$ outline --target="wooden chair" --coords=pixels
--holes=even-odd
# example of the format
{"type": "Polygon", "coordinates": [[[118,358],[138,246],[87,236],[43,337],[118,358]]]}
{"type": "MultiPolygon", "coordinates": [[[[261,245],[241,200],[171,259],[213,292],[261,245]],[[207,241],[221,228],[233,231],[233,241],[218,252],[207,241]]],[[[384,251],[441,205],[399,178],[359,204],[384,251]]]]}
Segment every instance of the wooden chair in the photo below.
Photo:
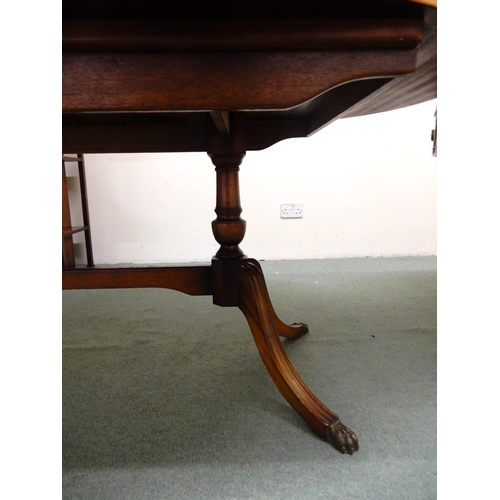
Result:
{"type": "Polygon", "coordinates": [[[85,239],[87,262],[87,267],[94,267],[89,216],[85,174],[85,166],[83,154],[79,154],[75,157],[63,155],[62,158],[62,265],[63,269],[76,268],[75,259],[73,235],[80,232],[85,232],[85,239]],[[83,226],[72,226],[68,190],[65,164],[71,162],[78,162],[78,168],[81,200],[83,219],[83,226]]]}

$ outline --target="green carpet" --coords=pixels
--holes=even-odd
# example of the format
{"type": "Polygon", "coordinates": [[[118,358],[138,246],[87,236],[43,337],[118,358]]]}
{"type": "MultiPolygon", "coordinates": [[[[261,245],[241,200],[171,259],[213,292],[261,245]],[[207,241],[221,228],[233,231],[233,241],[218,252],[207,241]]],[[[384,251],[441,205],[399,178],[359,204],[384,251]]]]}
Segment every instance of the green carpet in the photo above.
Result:
{"type": "Polygon", "coordinates": [[[343,455],[314,435],[280,395],[263,366],[245,319],[239,309],[214,307],[211,297],[191,297],[174,291],[152,289],[63,291],[63,499],[364,499],[436,499],[436,257],[261,262],[277,314],[286,322],[306,321],[311,332],[297,341],[282,341],[297,371],[317,396],[357,433],[361,449],[352,456],[343,455]]]}

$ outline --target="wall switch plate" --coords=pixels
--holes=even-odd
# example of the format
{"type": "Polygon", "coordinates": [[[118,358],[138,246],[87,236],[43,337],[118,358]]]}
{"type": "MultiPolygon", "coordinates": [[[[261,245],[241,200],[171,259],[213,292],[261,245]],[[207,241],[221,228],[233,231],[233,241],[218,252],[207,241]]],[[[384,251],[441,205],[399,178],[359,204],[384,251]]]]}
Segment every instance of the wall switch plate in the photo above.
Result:
{"type": "Polygon", "coordinates": [[[303,216],[303,205],[301,204],[281,204],[280,206],[280,210],[281,218],[302,218],[303,216]]]}

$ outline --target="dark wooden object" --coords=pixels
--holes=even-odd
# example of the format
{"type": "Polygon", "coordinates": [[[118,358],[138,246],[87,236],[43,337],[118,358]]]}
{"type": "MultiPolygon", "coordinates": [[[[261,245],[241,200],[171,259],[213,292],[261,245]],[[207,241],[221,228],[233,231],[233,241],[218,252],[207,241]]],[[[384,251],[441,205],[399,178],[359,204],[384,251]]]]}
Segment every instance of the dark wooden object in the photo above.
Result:
{"type": "Polygon", "coordinates": [[[210,266],[153,268],[63,270],[63,288],[165,287],[193,295],[211,294],[215,305],[239,307],[245,316],[265,365],[279,391],[315,432],[342,452],[351,454],[359,448],[356,435],[342,424],[338,416],[323,405],[296,373],[278,337],[298,338],[309,331],[305,323],[283,324],[273,309],[259,263],[247,257],[240,248],[247,227],[242,217],[238,173],[246,151],[263,149],[283,139],[310,135],[336,119],[397,108],[436,97],[436,10],[411,1],[324,0],[296,1],[201,2],[194,0],[159,2],[141,0],[89,2],[76,0],[63,2],[63,149],[91,153],[207,151],[216,169],[216,217],[212,224],[214,236],[220,247],[210,266]]]}
{"type": "Polygon", "coordinates": [[[75,267],[75,260],[73,239],[73,235],[80,232],[84,232],[87,262],[87,267],[94,267],[93,255],[87,193],[84,158],[82,154],[79,154],[75,157],[63,155],[62,156],[62,256],[63,268],[67,269],[75,267]],[[80,191],[80,199],[82,208],[83,226],[72,226],[65,164],[68,162],[78,162],[78,168],[80,191]]]}

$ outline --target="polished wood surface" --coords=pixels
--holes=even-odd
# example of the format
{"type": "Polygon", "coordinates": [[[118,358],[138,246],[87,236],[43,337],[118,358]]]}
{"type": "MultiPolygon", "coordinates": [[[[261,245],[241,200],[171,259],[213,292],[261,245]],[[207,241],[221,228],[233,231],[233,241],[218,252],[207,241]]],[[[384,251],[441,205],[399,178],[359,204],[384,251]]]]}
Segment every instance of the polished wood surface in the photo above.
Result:
{"type": "Polygon", "coordinates": [[[63,23],[62,46],[64,51],[108,51],[112,52],[147,51],[253,51],[314,50],[384,48],[414,48],[417,43],[421,41],[421,22],[417,19],[366,19],[356,19],[342,20],[337,19],[225,20],[205,20],[173,21],[166,19],[155,19],[141,20],[131,19],[119,20],[68,20],[63,23]]]}
{"type": "Polygon", "coordinates": [[[212,295],[215,305],[240,308],[248,322],[264,364],[280,393],[314,431],[343,453],[351,454],[359,449],[358,436],[316,397],[296,372],[282,347],[279,336],[296,339],[309,332],[306,323],[284,324],[274,311],[258,261],[247,258],[240,247],[247,227],[241,216],[239,169],[247,151],[263,149],[285,138],[308,136],[337,119],[393,109],[436,97],[436,11],[424,2],[407,0],[308,0],[261,0],[206,2],[195,0],[156,2],[152,0],[104,0],[99,2],[63,1],[63,53],[62,140],[64,152],[107,153],[206,151],[215,167],[216,187],[216,216],[211,228],[220,247],[209,266],[113,269],[77,269],[63,272],[63,288],[165,287],[193,295],[212,295]]]}
{"type": "Polygon", "coordinates": [[[247,150],[263,149],[285,138],[309,136],[336,119],[398,108],[436,98],[436,10],[413,2],[397,1],[294,1],[198,2],[115,2],[107,0],[99,3],[79,1],[63,3],[63,142],[65,150],[93,153],[207,151],[207,130],[215,113],[244,112],[247,150]]]}
{"type": "Polygon", "coordinates": [[[269,373],[282,395],[318,436],[322,437],[343,453],[352,454],[359,449],[357,436],[340,421],[339,417],[325,406],[314,394],[296,372],[287,355],[279,338],[279,333],[271,307],[261,267],[256,260],[248,259],[241,262],[239,273],[239,307],[244,314],[248,322],[260,354],[269,373]]]}
{"type": "Polygon", "coordinates": [[[76,289],[136,288],[164,288],[176,290],[193,296],[202,295],[212,295],[213,291],[212,282],[212,275],[210,267],[204,266],[180,266],[176,267],[168,267],[104,268],[87,269],[83,268],[63,270],[62,288],[67,290],[76,289]]]}
{"type": "Polygon", "coordinates": [[[251,51],[222,53],[209,51],[191,52],[137,52],[104,54],[82,53],[65,53],[63,57],[63,109],[68,112],[121,112],[170,110],[176,111],[231,110],[283,110],[297,106],[310,100],[331,88],[352,80],[410,73],[415,69],[416,53],[410,49],[380,50],[358,50],[354,60],[349,50],[293,51],[251,51]]]}

